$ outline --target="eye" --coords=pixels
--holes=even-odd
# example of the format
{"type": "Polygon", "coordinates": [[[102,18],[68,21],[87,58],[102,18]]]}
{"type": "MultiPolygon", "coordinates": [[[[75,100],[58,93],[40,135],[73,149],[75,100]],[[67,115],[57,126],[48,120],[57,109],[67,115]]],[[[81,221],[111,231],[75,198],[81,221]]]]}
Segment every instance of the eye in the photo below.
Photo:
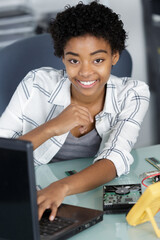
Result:
{"type": "Polygon", "coordinates": [[[67,60],[72,64],[78,64],[80,62],[78,60],[74,59],[69,59],[71,60],[67,60]]]}
{"type": "Polygon", "coordinates": [[[99,64],[97,63],[101,63],[105,60],[103,59],[98,59],[94,60],[94,63],[99,64]]]}

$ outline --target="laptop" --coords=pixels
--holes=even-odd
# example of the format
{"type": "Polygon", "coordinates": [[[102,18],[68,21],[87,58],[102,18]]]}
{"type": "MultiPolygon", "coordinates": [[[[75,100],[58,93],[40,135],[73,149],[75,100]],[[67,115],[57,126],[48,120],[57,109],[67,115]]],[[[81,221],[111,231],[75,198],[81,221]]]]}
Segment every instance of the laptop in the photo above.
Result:
{"type": "Polygon", "coordinates": [[[58,240],[66,239],[102,221],[103,219],[103,211],[85,208],[67,204],[63,204],[59,207],[57,215],[54,221],[50,222],[48,218],[49,216],[49,210],[46,210],[41,220],[38,221],[37,192],[36,188],[35,175],[33,160],[33,150],[32,143],[28,141],[24,141],[16,139],[12,139],[0,138],[0,240],[58,240]]]}

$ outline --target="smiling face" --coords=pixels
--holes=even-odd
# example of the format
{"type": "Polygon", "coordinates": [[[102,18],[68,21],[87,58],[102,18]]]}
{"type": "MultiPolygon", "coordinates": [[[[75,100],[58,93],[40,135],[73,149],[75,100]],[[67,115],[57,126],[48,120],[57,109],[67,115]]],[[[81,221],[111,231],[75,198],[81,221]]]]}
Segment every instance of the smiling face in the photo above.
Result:
{"type": "Polygon", "coordinates": [[[65,65],[68,76],[72,84],[71,91],[73,98],[82,99],[90,98],[92,100],[97,100],[102,94],[104,97],[105,91],[105,87],[104,87],[107,82],[109,78],[112,66],[116,64],[119,58],[119,52],[114,53],[113,54],[109,43],[102,38],[98,38],[94,36],[90,35],[86,35],[84,36],[74,37],[69,40],[64,48],[64,52],[63,61],[65,65]]]}

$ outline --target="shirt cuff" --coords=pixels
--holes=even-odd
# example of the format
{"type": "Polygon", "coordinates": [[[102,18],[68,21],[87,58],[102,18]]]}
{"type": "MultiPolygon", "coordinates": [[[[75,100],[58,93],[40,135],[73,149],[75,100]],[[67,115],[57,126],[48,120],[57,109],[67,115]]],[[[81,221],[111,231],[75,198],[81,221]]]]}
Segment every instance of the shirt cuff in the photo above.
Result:
{"type": "Polygon", "coordinates": [[[103,159],[107,159],[111,161],[112,161],[115,166],[117,172],[117,176],[119,177],[123,174],[128,174],[130,170],[130,166],[133,162],[134,160],[131,154],[128,152],[124,150],[123,151],[119,149],[111,149],[113,150],[107,149],[109,150],[106,150],[95,158],[93,162],[94,163],[99,160],[103,159]]]}

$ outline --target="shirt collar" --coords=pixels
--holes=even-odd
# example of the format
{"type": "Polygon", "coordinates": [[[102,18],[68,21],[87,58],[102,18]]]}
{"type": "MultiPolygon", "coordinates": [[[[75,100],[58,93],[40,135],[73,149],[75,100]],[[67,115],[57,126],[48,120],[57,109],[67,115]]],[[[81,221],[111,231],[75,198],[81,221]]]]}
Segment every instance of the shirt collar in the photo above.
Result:
{"type": "Polygon", "coordinates": [[[106,94],[104,106],[103,111],[103,113],[116,113],[116,114],[120,112],[120,108],[118,102],[117,92],[117,88],[113,80],[114,78],[118,78],[112,75],[111,74],[106,85],[106,94]]]}
{"type": "Polygon", "coordinates": [[[53,90],[50,96],[49,101],[49,102],[53,104],[62,106],[67,107],[71,102],[71,96],[70,89],[71,83],[67,77],[65,76],[63,77],[62,77],[60,81],[58,81],[55,87],[54,92],[53,90]]]}

